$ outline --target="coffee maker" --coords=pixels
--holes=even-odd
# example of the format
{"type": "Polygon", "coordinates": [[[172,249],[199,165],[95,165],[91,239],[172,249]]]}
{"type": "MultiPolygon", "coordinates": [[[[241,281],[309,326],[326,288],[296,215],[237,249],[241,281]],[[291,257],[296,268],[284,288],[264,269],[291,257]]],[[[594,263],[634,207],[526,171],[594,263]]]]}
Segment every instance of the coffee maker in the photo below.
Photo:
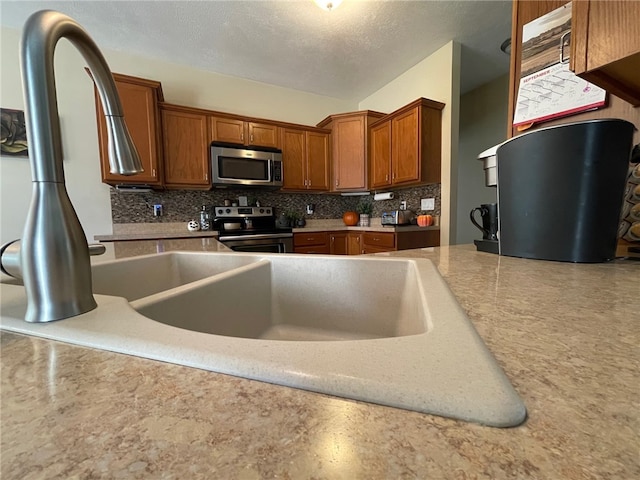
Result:
{"type": "MultiPolygon", "coordinates": [[[[535,259],[583,263],[605,262],[615,257],[618,228],[635,127],[632,123],[619,119],[595,119],[587,121],[563,124],[531,131],[512,138],[482,153],[478,158],[484,162],[486,186],[497,187],[497,253],[508,256],[535,259]]],[[[483,239],[476,243],[478,250],[489,251],[490,238],[485,238],[485,215],[483,215],[483,239]]]]}
{"type": "MultiPolygon", "coordinates": [[[[473,208],[470,213],[470,220],[482,233],[482,239],[478,240],[474,240],[477,250],[485,252],[499,254],[498,227],[498,203],[491,203],[489,204],[482,204],[478,207],[473,208]],[[482,226],[477,222],[475,216],[478,211],[482,220],[482,226]]],[[[487,149],[478,156],[478,160],[483,161],[485,177],[485,186],[490,187],[497,188],[496,153],[500,144],[487,149]]]]}

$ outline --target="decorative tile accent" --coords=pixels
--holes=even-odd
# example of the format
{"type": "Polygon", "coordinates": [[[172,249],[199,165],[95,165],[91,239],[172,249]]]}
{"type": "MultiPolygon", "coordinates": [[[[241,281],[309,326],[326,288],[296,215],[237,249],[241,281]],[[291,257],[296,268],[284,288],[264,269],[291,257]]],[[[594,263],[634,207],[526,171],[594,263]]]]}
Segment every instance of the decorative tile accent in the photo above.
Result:
{"type": "MultiPolygon", "coordinates": [[[[112,220],[114,224],[129,223],[163,223],[186,222],[191,219],[198,219],[203,205],[210,207],[224,204],[225,198],[237,203],[239,196],[247,196],[251,205],[257,200],[263,205],[275,207],[276,213],[289,210],[304,213],[306,205],[312,202],[315,206],[314,215],[303,215],[308,219],[340,219],[345,211],[355,210],[359,202],[363,200],[373,201],[373,194],[365,196],[343,196],[332,194],[287,193],[258,190],[221,190],[201,191],[179,190],[156,191],[149,193],[121,193],[112,188],[111,193],[112,220]],[[163,204],[163,217],[153,217],[153,204],[163,204]]],[[[396,194],[394,200],[374,201],[373,217],[380,217],[383,211],[399,209],[401,201],[406,200],[408,209],[419,212],[421,198],[435,197],[435,215],[440,215],[440,184],[431,184],[420,187],[395,190],[396,194]]]]}

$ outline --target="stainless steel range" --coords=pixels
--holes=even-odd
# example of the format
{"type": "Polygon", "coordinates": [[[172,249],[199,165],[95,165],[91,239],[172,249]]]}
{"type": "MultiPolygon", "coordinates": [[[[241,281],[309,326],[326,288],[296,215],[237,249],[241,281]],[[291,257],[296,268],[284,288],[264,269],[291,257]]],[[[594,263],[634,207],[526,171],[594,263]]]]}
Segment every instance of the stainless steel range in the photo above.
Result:
{"type": "Polygon", "coordinates": [[[218,240],[234,251],[284,253],[293,251],[293,234],[291,228],[277,228],[273,207],[243,207],[215,206],[214,211],[213,229],[219,232],[218,240]]]}

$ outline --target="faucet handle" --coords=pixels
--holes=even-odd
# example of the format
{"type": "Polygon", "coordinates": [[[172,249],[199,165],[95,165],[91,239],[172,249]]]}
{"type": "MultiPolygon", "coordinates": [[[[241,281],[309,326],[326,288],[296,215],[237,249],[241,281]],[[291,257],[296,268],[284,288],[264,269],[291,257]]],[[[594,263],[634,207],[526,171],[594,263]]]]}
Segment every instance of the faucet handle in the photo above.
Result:
{"type": "Polygon", "coordinates": [[[106,248],[103,244],[99,243],[94,243],[96,244],[90,244],[88,245],[89,251],[89,255],[92,256],[102,255],[106,252],[106,248]]]}
{"type": "Polygon", "coordinates": [[[6,243],[0,247],[0,271],[14,278],[22,279],[20,263],[20,239],[12,241],[6,243]]]}

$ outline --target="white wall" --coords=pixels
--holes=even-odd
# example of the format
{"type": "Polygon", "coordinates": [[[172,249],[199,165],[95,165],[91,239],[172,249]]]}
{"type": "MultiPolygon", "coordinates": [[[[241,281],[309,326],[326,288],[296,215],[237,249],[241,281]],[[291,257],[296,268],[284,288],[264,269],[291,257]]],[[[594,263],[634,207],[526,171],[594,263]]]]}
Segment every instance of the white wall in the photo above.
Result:
{"type": "Polygon", "coordinates": [[[456,237],[456,219],[458,124],[460,89],[460,45],[452,41],[447,44],[376,92],[359,103],[359,109],[375,110],[387,113],[395,110],[421,97],[441,102],[445,104],[442,116],[442,147],[441,198],[441,245],[449,245],[456,237]]]}
{"type": "MultiPolygon", "coordinates": [[[[160,81],[167,102],[295,123],[314,125],[331,113],[357,110],[357,103],[315,95],[207,72],[182,66],[106,50],[103,53],[113,71],[160,81]]],[[[112,233],[109,187],[101,183],[92,83],[84,71],[85,62],[77,51],[63,39],[56,48],[55,63],[59,110],[62,128],[65,172],[69,194],[89,241],[97,234],[112,233]]],[[[4,242],[21,237],[31,195],[31,176],[28,161],[23,158],[1,156],[0,164],[0,241],[4,242]]],[[[14,109],[24,109],[19,68],[19,31],[0,27],[0,107],[14,109]]]]}
{"type": "MultiPolygon", "coordinates": [[[[471,209],[483,203],[496,203],[496,189],[485,186],[483,163],[477,160],[478,154],[490,147],[506,140],[507,130],[508,90],[509,75],[505,75],[493,81],[479,87],[461,97],[460,104],[460,121],[458,163],[457,232],[455,243],[459,244],[472,243],[474,239],[482,238],[481,232],[470,223],[469,215],[471,209]]],[[[480,218],[476,212],[476,219],[480,218]]]]}

